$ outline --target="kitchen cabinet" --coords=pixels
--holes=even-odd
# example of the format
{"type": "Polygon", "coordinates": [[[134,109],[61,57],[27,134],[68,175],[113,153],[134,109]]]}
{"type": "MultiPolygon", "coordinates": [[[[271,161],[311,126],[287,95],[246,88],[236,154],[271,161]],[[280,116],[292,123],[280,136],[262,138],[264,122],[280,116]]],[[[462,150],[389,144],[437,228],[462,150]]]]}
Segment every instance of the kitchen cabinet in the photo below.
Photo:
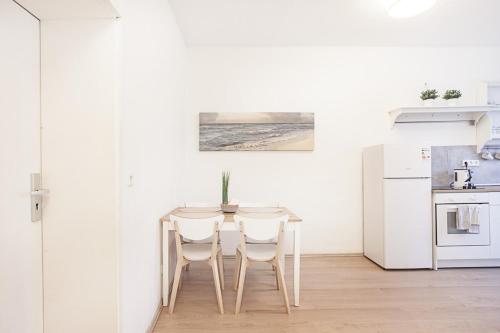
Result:
{"type": "Polygon", "coordinates": [[[496,186],[481,189],[467,190],[433,190],[433,239],[434,243],[433,254],[433,269],[440,267],[500,267],[500,187],[496,186]],[[469,233],[455,229],[457,216],[459,207],[464,205],[473,205],[481,211],[478,217],[480,224],[478,231],[469,233]]]}
{"type": "Polygon", "coordinates": [[[490,226],[491,242],[490,251],[491,257],[496,258],[500,258],[500,193],[490,193],[490,226]]]}

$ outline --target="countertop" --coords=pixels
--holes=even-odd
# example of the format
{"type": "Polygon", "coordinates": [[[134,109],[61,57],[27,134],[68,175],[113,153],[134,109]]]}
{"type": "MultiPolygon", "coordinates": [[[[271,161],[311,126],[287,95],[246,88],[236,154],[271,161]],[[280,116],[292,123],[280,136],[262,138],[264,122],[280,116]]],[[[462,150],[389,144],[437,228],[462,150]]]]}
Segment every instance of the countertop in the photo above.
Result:
{"type": "Polygon", "coordinates": [[[432,190],[433,193],[475,193],[496,192],[500,192],[500,185],[484,185],[486,186],[477,185],[477,189],[460,189],[458,190],[447,187],[433,187],[432,190]]]}

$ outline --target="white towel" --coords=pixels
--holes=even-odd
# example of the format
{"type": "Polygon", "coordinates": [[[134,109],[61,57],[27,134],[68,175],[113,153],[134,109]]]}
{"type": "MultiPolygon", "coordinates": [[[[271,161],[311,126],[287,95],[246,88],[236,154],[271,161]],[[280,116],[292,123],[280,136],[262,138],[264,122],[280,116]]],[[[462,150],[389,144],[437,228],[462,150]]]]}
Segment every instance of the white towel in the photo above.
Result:
{"type": "Polygon", "coordinates": [[[472,233],[476,234],[480,233],[480,229],[479,212],[480,207],[477,205],[467,205],[469,206],[470,226],[468,230],[468,233],[472,233]]]}
{"type": "Polygon", "coordinates": [[[457,210],[456,223],[456,229],[466,231],[464,230],[469,230],[471,226],[471,216],[470,212],[469,205],[459,205],[457,210]]]}

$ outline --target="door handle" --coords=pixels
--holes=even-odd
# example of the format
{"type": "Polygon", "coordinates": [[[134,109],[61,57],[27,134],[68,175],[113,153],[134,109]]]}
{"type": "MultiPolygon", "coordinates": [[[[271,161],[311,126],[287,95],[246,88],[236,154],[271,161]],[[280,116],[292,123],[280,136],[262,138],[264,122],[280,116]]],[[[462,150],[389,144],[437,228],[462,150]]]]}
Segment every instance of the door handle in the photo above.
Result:
{"type": "Polygon", "coordinates": [[[39,190],[35,190],[31,192],[31,195],[34,196],[45,196],[49,194],[50,193],[48,189],[41,189],[39,190]]]}
{"type": "Polygon", "coordinates": [[[43,196],[48,195],[49,191],[46,189],[41,188],[41,177],[40,173],[32,173],[31,176],[31,221],[34,222],[40,221],[42,218],[42,208],[43,196]]]}

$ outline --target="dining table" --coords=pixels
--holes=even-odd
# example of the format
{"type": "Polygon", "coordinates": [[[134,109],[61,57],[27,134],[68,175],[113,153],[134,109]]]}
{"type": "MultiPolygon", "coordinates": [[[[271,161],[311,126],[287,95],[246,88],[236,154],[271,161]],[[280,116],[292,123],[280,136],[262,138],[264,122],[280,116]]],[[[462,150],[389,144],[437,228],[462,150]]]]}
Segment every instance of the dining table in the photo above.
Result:
{"type": "Polygon", "coordinates": [[[293,305],[300,306],[300,258],[301,236],[301,227],[302,219],[295,214],[289,209],[285,207],[252,207],[240,208],[234,213],[225,213],[220,210],[220,207],[178,207],[160,218],[162,229],[162,263],[161,267],[162,279],[162,302],[163,306],[168,306],[169,299],[175,266],[176,255],[175,252],[174,226],[170,222],[170,216],[172,215],[189,218],[197,219],[212,217],[217,215],[224,214],[224,222],[220,231],[237,231],[238,229],[234,221],[234,214],[249,215],[255,215],[263,218],[284,215],[288,215],[288,222],[286,225],[286,232],[293,232],[293,292],[294,300],[293,305]]]}

